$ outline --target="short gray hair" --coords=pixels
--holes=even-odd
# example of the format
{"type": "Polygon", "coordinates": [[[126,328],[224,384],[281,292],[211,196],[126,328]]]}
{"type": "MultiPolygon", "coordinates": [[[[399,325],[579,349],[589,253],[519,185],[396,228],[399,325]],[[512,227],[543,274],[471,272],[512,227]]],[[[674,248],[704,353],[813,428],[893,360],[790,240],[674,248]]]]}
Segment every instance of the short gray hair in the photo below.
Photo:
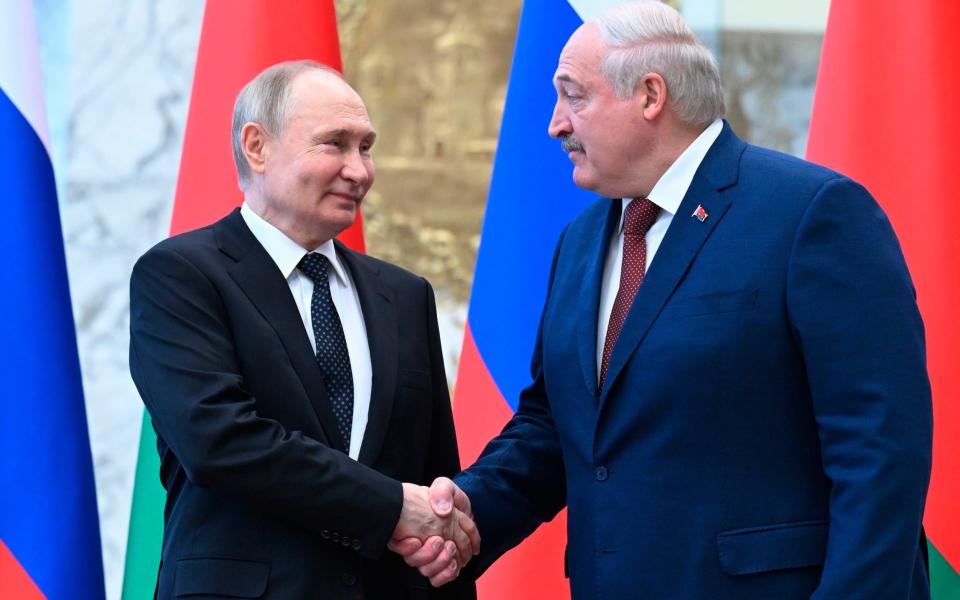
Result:
{"type": "Polygon", "coordinates": [[[293,108],[290,92],[293,82],[300,73],[312,70],[319,70],[331,73],[342,80],[342,75],[334,69],[321,63],[310,60],[298,60],[279,63],[265,69],[246,85],[237,96],[234,106],[232,122],[232,148],[240,186],[244,190],[250,183],[251,173],[243,151],[241,135],[243,127],[248,122],[259,123],[270,135],[280,135],[289,118],[293,108]]]}
{"type": "Polygon", "coordinates": [[[658,0],[641,0],[620,5],[601,14],[594,20],[609,51],[601,64],[603,76],[609,81],[618,97],[625,99],[632,97],[640,78],[645,74],[653,72],[662,76],[667,85],[668,97],[680,121],[690,125],[703,126],[725,115],[724,96],[718,68],[712,53],[701,43],[676,10],[658,0]]]}

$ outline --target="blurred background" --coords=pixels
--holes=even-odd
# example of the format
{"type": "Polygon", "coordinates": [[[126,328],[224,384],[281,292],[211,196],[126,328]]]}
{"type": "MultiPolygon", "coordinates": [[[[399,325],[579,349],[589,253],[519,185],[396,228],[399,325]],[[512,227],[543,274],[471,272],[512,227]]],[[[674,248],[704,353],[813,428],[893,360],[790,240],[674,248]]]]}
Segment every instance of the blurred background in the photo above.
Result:
{"type": "MultiPolygon", "coordinates": [[[[35,0],[47,104],[96,475],[108,599],[120,596],[142,405],[128,374],[128,281],[133,262],[168,231],[204,5],[201,0],[35,0]]],[[[508,79],[521,0],[336,0],[345,76],[365,99],[379,135],[375,156],[379,176],[364,205],[367,252],[425,275],[436,286],[448,378],[453,386],[503,103],[508,79]]],[[[745,140],[800,156],[804,153],[828,0],[682,0],[673,2],[718,56],[726,90],[729,121],[745,140]]],[[[547,106],[529,118],[542,121],[544,133],[553,107],[547,106]]]]}

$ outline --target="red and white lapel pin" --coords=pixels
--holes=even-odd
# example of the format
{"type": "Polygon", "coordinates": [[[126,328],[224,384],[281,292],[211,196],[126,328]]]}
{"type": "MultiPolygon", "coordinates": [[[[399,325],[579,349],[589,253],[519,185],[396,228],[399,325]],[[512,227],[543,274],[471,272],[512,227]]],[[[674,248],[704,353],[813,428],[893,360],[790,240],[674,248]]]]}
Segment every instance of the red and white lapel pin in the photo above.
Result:
{"type": "Polygon", "coordinates": [[[704,222],[708,217],[708,212],[704,209],[702,205],[698,205],[695,210],[690,217],[696,217],[700,222],[704,222]]]}

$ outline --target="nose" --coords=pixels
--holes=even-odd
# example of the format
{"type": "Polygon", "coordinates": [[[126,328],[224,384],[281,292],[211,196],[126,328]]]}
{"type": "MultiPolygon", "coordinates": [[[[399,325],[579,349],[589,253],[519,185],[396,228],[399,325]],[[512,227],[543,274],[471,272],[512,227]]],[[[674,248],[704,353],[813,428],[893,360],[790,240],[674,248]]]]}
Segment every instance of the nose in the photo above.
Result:
{"type": "Polygon", "coordinates": [[[552,137],[557,138],[572,133],[572,128],[565,108],[558,97],[548,128],[548,134],[552,137]]]}
{"type": "Polygon", "coordinates": [[[341,176],[345,179],[357,185],[363,186],[368,185],[372,182],[374,171],[372,160],[369,156],[363,156],[359,150],[346,153],[344,157],[344,162],[341,171],[341,176]]]}

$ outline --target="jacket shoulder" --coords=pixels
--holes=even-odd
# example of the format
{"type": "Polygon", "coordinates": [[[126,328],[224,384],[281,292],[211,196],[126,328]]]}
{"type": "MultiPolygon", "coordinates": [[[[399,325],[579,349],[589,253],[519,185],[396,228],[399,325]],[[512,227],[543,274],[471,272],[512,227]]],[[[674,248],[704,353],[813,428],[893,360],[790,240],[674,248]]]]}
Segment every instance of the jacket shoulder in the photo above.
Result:
{"type": "Polygon", "coordinates": [[[355,251],[338,244],[338,252],[349,253],[349,259],[362,267],[378,273],[382,280],[399,289],[414,287],[430,286],[429,282],[422,276],[412,272],[400,266],[382,259],[355,251]]]}
{"type": "Polygon", "coordinates": [[[766,177],[808,183],[812,185],[821,185],[827,181],[837,179],[850,179],[846,176],[822,165],[768,148],[748,144],[742,156],[741,169],[741,174],[759,173],[766,177]]]}

